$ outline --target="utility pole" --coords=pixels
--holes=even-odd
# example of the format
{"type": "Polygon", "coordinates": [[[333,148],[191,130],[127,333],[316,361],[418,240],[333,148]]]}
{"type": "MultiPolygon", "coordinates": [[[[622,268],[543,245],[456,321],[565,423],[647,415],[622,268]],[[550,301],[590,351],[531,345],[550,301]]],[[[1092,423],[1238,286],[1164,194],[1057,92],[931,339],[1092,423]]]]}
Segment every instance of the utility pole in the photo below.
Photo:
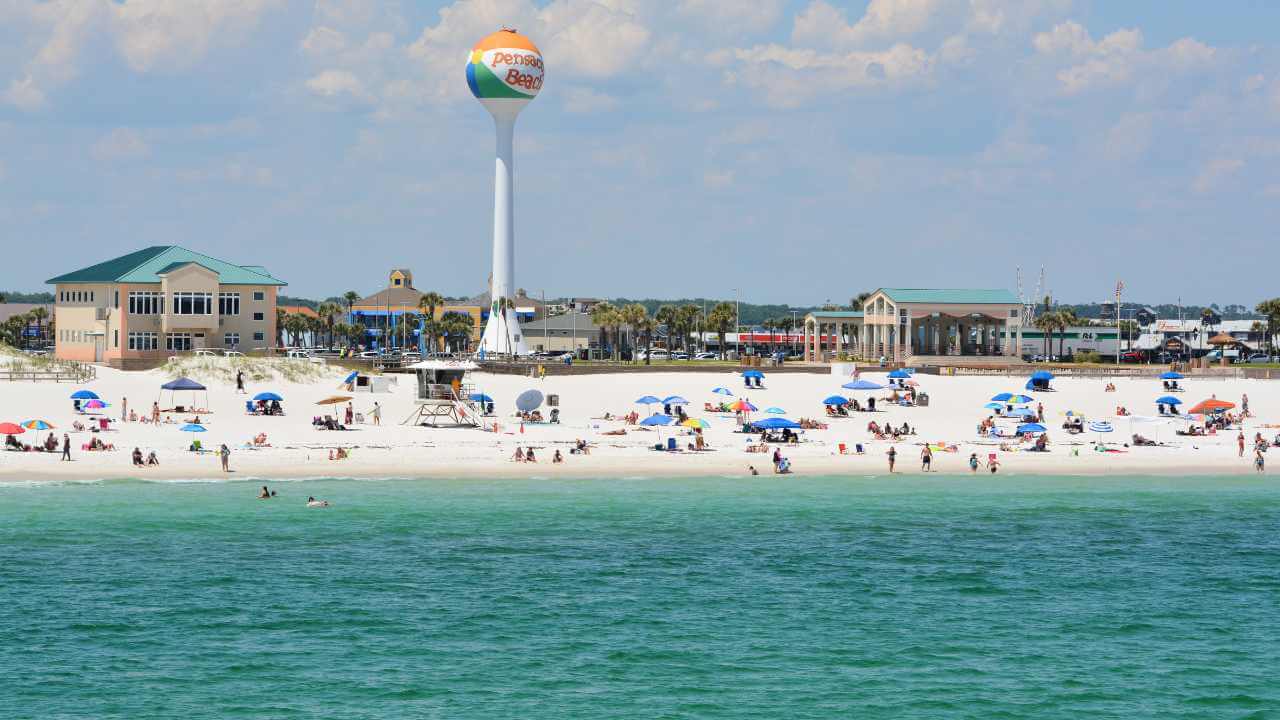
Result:
{"type": "Polygon", "coordinates": [[[794,341],[795,337],[794,333],[795,327],[798,323],[798,311],[793,309],[792,311],[793,319],[793,323],[789,330],[789,338],[793,355],[795,352],[795,345],[794,341]]]}
{"type": "Polygon", "coordinates": [[[1119,336],[1121,317],[1121,301],[1124,284],[1122,280],[1118,280],[1116,286],[1115,293],[1116,311],[1117,345],[1116,363],[1118,367],[1121,361],[1120,340],[1119,336]]]}
{"type": "Polygon", "coordinates": [[[736,353],[740,359],[742,355],[741,346],[741,328],[739,302],[739,289],[734,287],[735,297],[735,339],[736,353]]]}
{"type": "Polygon", "coordinates": [[[544,333],[543,337],[544,341],[544,351],[550,351],[550,344],[547,332],[548,324],[548,316],[545,299],[545,289],[540,291],[541,294],[542,310],[544,318],[544,333]]]}

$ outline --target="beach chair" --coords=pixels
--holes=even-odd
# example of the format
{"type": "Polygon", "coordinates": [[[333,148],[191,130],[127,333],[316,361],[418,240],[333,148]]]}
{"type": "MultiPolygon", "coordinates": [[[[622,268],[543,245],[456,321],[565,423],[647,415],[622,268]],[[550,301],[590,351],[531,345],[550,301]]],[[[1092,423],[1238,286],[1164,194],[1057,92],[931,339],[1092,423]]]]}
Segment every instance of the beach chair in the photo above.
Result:
{"type": "Polygon", "coordinates": [[[860,442],[855,445],[855,452],[857,455],[861,455],[865,454],[865,450],[863,445],[860,442]]]}
{"type": "Polygon", "coordinates": [[[677,452],[678,448],[676,440],[674,437],[669,437],[667,440],[667,451],[672,452],[677,452]]]}
{"type": "Polygon", "coordinates": [[[98,418],[99,430],[104,431],[109,430],[109,422],[107,418],[98,418]]]}
{"type": "Polygon", "coordinates": [[[843,455],[847,455],[847,447],[845,443],[838,443],[838,454],[843,455]]]}

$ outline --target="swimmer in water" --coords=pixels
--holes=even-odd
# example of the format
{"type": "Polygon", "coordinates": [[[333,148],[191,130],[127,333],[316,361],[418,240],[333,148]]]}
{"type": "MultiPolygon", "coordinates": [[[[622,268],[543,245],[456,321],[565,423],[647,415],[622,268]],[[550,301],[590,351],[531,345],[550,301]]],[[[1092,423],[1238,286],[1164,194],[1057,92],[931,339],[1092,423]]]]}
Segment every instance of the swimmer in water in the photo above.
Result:
{"type": "Polygon", "coordinates": [[[306,503],[307,507],[329,507],[329,502],[322,500],[318,500],[313,496],[309,496],[306,503]]]}
{"type": "Polygon", "coordinates": [[[273,494],[268,490],[267,486],[263,486],[257,498],[258,499],[270,499],[273,494]]]}

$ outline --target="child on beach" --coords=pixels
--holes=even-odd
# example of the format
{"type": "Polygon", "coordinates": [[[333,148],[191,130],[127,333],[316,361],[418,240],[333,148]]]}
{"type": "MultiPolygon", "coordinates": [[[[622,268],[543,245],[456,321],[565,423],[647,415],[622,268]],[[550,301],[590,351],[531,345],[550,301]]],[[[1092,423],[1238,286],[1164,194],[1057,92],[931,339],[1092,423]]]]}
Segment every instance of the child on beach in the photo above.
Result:
{"type": "Polygon", "coordinates": [[[998,469],[999,463],[993,454],[989,459],[987,463],[987,467],[991,474],[996,474],[998,469]]]}
{"type": "Polygon", "coordinates": [[[971,473],[976,474],[979,466],[979,462],[978,457],[976,453],[971,453],[969,460],[969,466],[971,470],[971,473]]]}

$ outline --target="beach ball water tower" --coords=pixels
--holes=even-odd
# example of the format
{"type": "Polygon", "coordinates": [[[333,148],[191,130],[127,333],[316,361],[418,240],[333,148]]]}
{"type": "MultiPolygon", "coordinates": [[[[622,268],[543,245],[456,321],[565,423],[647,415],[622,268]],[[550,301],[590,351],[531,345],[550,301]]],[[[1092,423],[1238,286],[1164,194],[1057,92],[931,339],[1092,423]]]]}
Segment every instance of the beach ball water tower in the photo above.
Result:
{"type": "Polygon", "coordinates": [[[524,355],[528,352],[515,312],[514,255],[513,158],[514,126],[518,115],[541,90],[544,77],[543,56],[531,40],[512,29],[505,28],[483,38],[470,51],[466,69],[467,82],[473,94],[493,117],[496,133],[496,160],[493,235],[493,260],[490,309],[480,346],[481,353],[524,355]]]}

